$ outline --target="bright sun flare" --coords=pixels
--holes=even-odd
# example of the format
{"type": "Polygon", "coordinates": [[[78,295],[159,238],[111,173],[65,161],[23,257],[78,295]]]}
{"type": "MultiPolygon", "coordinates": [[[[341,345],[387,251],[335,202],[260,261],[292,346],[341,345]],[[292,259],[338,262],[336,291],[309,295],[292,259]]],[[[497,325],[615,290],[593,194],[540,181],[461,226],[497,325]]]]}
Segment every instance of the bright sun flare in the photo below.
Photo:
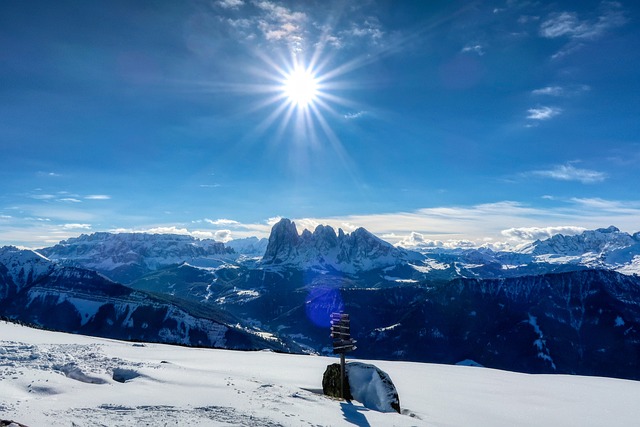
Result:
{"type": "Polygon", "coordinates": [[[285,79],[283,90],[290,103],[299,107],[306,107],[314,102],[318,94],[318,85],[315,76],[308,70],[301,68],[295,68],[285,79]]]}

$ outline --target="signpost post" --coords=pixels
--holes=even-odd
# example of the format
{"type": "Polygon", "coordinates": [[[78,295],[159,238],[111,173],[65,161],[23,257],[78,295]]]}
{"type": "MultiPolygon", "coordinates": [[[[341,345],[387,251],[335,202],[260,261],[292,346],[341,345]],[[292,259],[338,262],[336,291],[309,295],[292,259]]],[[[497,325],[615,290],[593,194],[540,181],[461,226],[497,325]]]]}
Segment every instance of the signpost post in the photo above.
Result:
{"type": "Polygon", "coordinates": [[[350,337],[350,322],[349,315],[345,313],[331,313],[331,336],[333,339],[333,352],[340,355],[341,381],[341,396],[344,400],[345,368],[345,353],[352,351],[356,349],[355,340],[350,337]]]}

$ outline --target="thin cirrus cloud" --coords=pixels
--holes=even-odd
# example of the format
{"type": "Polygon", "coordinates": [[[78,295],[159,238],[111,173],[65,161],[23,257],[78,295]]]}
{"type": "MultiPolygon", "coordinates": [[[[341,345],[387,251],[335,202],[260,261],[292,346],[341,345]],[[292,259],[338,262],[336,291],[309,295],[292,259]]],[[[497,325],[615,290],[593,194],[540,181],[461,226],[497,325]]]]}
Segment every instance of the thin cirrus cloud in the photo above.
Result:
{"type": "Polygon", "coordinates": [[[469,44],[464,47],[461,51],[463,53],[474,53],[482,57],[485,53],[483,46],[479,44],[469,44]]]}
{"type": "Polygon", "coordinates": [[[541,22],[539,29],[539,35],[544,38],[553,39],[560,38],[564,38],[570,41],[550,58],[555,60],[566,56],[583,48],[587,42],[601,38],[607,32],[615,28],[625,25],[628,21],[620,3],[613,1],[604,1],[600,3],[600,14],[594,19],[581,19],[576,12],[571,12],[567,11],[550,13],[546,19],[541,22]]]}
{"type": "Polygon", "coordinates": [[[619,4],[612,2],[602,2],[604,12],[595,20],[581,20],[575,12],[559,12],[553,13],[545,20],[540,24],[540,36],[547,38],[568,37],[574,39],[594,39],[599,37],[607,31],[625,24],[627,20],[619,4]]]}
{"type": "Polygon", "coordinates": [[[589,85],[572,85],[568,86],[548,86],[533,90],[531,95],[542,96],[563,97],[567,97],[580,94],[580,93],[588,91],[591,89],[589,85]]]}
{"type": "Polygon", "coordinates": [[[564,181],[575,181],[587,184],[602,182],[607,178],[607,174],[603,172],[587,169],[577,168],[571,164],[566,164],[562,165],[557,165],[552,168],[545,170],[536,170],[523,174],[526,176],[534,176],[564,181]]]}
{"type": "Polygon", "coordinates": [[[561,114],[563,110],[557,107],[543,106],[542,107],[534,108],[527,110],[528,114],[527,119],[540,121],[544,120],[548,120],[561,114]]]}

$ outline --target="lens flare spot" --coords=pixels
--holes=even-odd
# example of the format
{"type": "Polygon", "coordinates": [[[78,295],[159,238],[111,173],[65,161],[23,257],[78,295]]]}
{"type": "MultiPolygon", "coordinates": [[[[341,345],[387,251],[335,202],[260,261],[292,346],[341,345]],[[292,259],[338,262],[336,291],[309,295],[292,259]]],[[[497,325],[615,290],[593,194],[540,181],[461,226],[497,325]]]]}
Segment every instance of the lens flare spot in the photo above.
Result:
{"type": "Polygon", "coordinates": [[[334,312],[344,312],[344,304],[339,290],[334,288],[318,287],[310,289],[310,290],[305,302],[306,315],[312,323],[320,327],[330,327],[330,315],[334,312]]]}

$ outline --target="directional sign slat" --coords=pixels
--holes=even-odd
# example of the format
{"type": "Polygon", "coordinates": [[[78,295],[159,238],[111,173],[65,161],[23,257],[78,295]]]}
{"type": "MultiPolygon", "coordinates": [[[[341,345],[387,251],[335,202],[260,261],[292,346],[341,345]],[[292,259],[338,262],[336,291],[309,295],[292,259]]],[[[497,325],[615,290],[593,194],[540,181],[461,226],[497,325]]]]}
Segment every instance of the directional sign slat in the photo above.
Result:
{"type": "Polygon", "coordinates": [[[356,349],[355,344],[356,341],[351,338],[350,333],[350,322],[349,315],[345,313],[331,313],[331,336],[333,339],[333,352],[336,354],[343,354],[347,352],[353,351],[356,349]]]}

